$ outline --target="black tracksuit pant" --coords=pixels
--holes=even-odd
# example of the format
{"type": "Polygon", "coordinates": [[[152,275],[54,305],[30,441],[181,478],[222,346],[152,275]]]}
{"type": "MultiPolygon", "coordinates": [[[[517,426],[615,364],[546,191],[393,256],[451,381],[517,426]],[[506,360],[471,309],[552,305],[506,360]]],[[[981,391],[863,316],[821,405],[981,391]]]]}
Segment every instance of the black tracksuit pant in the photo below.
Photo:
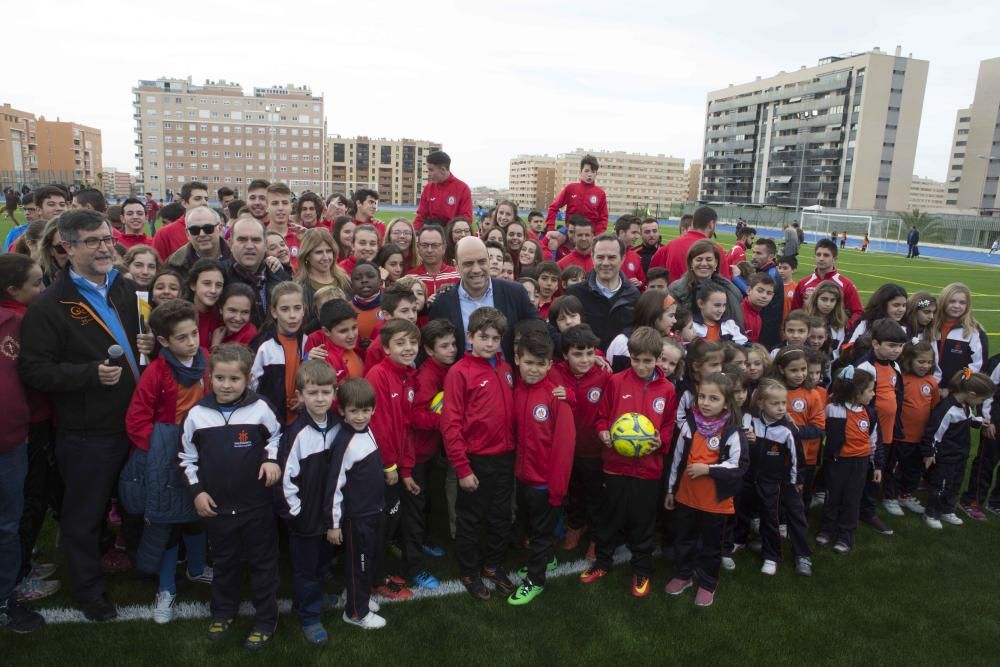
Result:
{"type": "Polygon", "coordinates": [[[795,558],[810,557],[812,552],[808,544],[807,533],[808,529],[802,496],[789,481],[759,479],[754,482],[760,509],[760,531],[762,546],[762,555],[765,560],[782,561],[782,551],[779,524],[783,519],[786,524],[789,538],[792,543],[795,558]]]}
{"type": "Polygon", "coordinates": [[[938,461],[929,469],[928,492],[928,500],[925,512],[927,516],[934,518],[940,518],[941,514],[954,514],[964,476],[968,456],[959,460],[953,461],[938,461]]]}
{"type": "Polygon", "coordinates": [[[404,577],[411,579],[424,569],[423,563],[424,555],[422,547],[426,540],[428,499],[430,494],[428,486],[431,462],[424,462],[414,464],[412,475],[413,480],[421,489],[420,493],[415,495],[408,492],[404,489],[400,492],[401,500],[401,531],[403,538],[404,577]]]}
{"type": "Polygon", "coordinates": [[[554,530],[559,517],[560,509],[549,504],[549,494],[547,488],[538,488],[517,480],[518,506],[527,523],[529,544],[529,556],[527,566],[528,580],[534,585],[545,586],[547,565],[553,560],[555,543],[554,530]]]}
{"type": "Polygon", "coordinates": [[[278,565],[278,533],[273,508],[269,505],[234,514],[220,515],[205,520],[207,535],[213,557],[214,571],[211,594],[211,615],[214,620],[230,620],[237,616],[240,599],[242,565],[245,561],[249,565],[255,617],[254,629],[273,634],[277,623],[278,611],[276,596],[279,584],[278,565]]]}
{"type": "MultiPolygon", "coordinates": [[[[920,480],[925,471],[922,454],[919,443],[911,443],[900,441],[894,441],[892,449],[896,450],[896,467],[893,475],[897,498],[901,498],[914,495],[917,490],[920,480]]],[[[893,473],[887,470],[883,472],[884,477],[893,473]]]]}
{"type": "Polygon", "coordinates": [[[601,458],[586,458],[576,457],[573,461],[566,506],[567,521],[569,528],[578,529],[589,527],[593,530],[599,515],[601,506],[603,471],[601,458]]]}
{"type": "Polygon", "coordinates": [[[293,575],[293,607],[303,627],[319,623],[322,609],[322,585],[324,577],[333,559],[334,546],[328,542],[325,534],[304,536],[288,532],[289,551],[293,575]]]}
{"type": "Polygon", "coordinates": [[[655,539],[655,525],[657,513],[657,503],[660,495],[661,483],[659,479],[649,480],[622,475],[605,474],[604,478],[602,507],[595,537],[596,545],[596,566],[608,570],[612,567],[614,552],[620,536],[624,536],[626,544],[631,552],[631,564],[635,574],[647,577],[653,576],[654,568],[652,555],[655,539]]]}
{"type": "Polygon", "coordinates": [[[827,496],[823,509],[820,532],[829,536],[833,541],[841,541],[851,547],[853,543],[860,516],[862,497],[871,472],[871,464],[868,457],[842,457],[824,462],[826,472],[827,496]]]}
{"type": "Polygon", "coordinates": [[[469,455],[470,466],[479,483],[476,491],[468,492],[460,489],[456,501],[456,528],[455,549],[461,575],[465,577],[479,576],[482,566],[493,570],[503,564],[512,528],[511,510],[514,488],[514,453],[512,451],[501,455],[489,456],[469,455]],[[485,553],[481,553],[480,544],[485,531],[485,553]]]}
{"type": "Polygon", "coordinates": [[[49,507],[60,510],[62,493],[53,451],[50,424],[48,420],[30,423],[28,434],[28,473],[24,482],[24,509],[19,526],[19,536],[22,554],[20,571],[17,576],[18,582],[31,571],[31,556],[47,514],[49,507]]]}
{"type": "Polygon", "coordinates": [[[341,525],[344,540],[345,588],[346,603],[345,612],[348,616],[357,619],[364,618],[369,612],[369,600],[373,585],[380,584],[382,580],[374,578],[375,572],[382,569],[381,561],[384,555],[384,513],[377,513],[363,516],[346,518],[341,525]]]}
{"type": "Polygon", "coordinates": [[[697,575],[699,587],[715,593],[720,575],[723,544],[727,530],[727,523],[732,519],[732,515],[707,512],[677,502],[675,506],[674,521],[675,571],[674,577],[687,580],[697,575]]]}
{"type": "MultiPolygon", "coordinates": [[[[91,601],[107,592],[101,568],[101,551],[100,544],[111,496],[116,489],[120,472],[126,460],[131,444],[126,435],[92,436],[77,434],[64,434],[57,438],[56,457],[65,486],[62,509],[60,515],[61,543],[65,553],[74,595],[81,601],[91,601]]],[[[122,513],[123,530],[131,543],[141,531],[141,517],[122,513]]],[[[130,544],[130,551],[134,552],[136,544],[130,544]]]]}
{"type": "Polygon", "coordinates": [[[988,506],[1000,509],[1000,483],[994,484],[994,475],[1000,462],[1000,440],[989,439],[981,436],[979,447],[976,455],[973,459],[967,488],[961,499],[965,503],[976,503],[981,507],[988,506]]]}
{"type": "MultiPolygon", "coordinates": [[[[382,542],[385,548],[394,542],[400,526],[401,502],[401,494],[406,492],[402,490],[402,482],[398,480],[395,485],[384,485],[384,498],[383,513],[384,517],[383,526],[384,533],[382,542]]],[[[377,567],[373,568],[372,575],[376,586],[382,585],[386,578],[384,553],[377,561],[377,567]]]]}

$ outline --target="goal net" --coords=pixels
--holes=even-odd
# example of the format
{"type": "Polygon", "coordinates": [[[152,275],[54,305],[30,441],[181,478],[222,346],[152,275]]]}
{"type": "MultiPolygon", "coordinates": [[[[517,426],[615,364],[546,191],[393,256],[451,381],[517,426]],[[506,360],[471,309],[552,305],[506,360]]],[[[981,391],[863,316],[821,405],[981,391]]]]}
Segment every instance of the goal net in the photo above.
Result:
{"type": "Polygon", "coordinates": [[[801,214],[800,225],[804,232],[813,234],[817,238],[829,238],[835,233],[838,240],[843,232],[846,232],[849,238],[860,239],[866,234],[872,239],[885,239],[888,232],[886,220],[878,220],[870,216],[804,211],[801,214]]]}

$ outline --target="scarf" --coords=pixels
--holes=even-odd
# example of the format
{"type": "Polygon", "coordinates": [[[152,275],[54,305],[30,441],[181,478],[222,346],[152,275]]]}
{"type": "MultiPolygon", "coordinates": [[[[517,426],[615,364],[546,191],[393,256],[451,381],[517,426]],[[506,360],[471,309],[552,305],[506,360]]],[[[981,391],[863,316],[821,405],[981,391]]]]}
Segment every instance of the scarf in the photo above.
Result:
{"type": "Polygon", "coordinates": [[[353,304],[359,309],[365,311],[380,307],[382,291],[380,290],[370,297],[364,298],[354,295],[351,299],[353,304]]]}
{"type": "Polygon", "coordinates": [[[707,437],[718,435],[723,428],[729,417],[729,412],[725,411],[715,418],[704,417],[696,404],[692,411],[696,424],[697,430],[702,436],[707,437]]]}
{"type": "Polygon", "coordinates": [[[18,313],[23,316],[27,310],[27,306],[24,304],[15,300],[9,299],[0,300],[0,307],[18,313]]]}
{"type": "Polygon", "coordinates": [[[190,367],[184,366],[168,348],[161,348],[160,355],[171,369],[174,378],[182,387],[189,387],[202,380],[206,371],[207,363],[203,350],[199,348],[190,367]]]}

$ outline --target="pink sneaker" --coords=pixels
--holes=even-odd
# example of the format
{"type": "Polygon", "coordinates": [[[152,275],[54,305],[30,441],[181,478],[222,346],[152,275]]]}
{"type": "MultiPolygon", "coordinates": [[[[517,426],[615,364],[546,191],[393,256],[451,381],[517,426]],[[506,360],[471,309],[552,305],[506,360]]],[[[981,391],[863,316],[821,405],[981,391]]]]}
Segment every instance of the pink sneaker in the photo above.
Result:
{"type": "Polygon", "coordinates": [[[679,595],[691,587],[693,583],[691,579],[672,578],[665,587],[665,593],[672,595],[679,595]]]}
{"type": "Polygon", "coordinates": [[[101,565],[104,572],[109,574],[125,572],[132,568],[129,558],[125,553],[118,551],[114,548],[110,548],[104,555],[101,560],[101,565]]]}
{"type": "Polygon", "coordinates": [[[695,606],[702,607],[708,607],[712,605],[714,601],[714,597],[715,593],[700,587],[699,588],[696,594],[695,602],[695,606]]]}
{"type": "Polygon", "coordinates": [[[972,519],[978,521],[985,521],[988,519],[977,503],[960,503],[960,508],[972,519]]]}

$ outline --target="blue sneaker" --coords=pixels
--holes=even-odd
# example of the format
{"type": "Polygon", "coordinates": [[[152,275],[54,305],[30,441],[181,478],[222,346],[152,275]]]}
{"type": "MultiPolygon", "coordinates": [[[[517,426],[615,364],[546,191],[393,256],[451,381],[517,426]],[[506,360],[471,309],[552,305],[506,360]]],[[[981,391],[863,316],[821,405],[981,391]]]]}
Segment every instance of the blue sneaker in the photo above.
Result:
{"type": "Polygon", "coordinates": [[[423,570],[414,577],[413,580],[420,588],[431,590],[437,589],[441,584],[438,579],[427,571],[423,570]]]}
{"type": "Polygon", "coordinates": [[[328,634],[322,624],[318,623],[302,627],[302,629],[305,640],[310,644],[315,645],[319,645],[327,643],[328,639],[328,634]]]}
{"type": "Polygon", "coordinates": [[[427,543],[421,544],[421,549],[425,556],[435,558],[439,558],[445,555],[444,549],[432,543],[427,543]]]}

